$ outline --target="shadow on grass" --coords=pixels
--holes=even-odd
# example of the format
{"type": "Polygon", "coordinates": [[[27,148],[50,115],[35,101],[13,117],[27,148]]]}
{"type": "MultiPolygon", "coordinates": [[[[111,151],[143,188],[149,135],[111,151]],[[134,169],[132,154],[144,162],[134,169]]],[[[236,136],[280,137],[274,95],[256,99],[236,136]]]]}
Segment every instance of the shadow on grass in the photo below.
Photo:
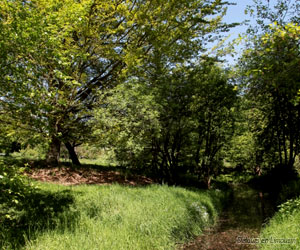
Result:
{"type": "Polygon", "coordinates": [[[66,230],[73,230],[76,226],[77,220],[79,215],[77,211],[71,208],[71,206],[74,202],[74,197],[68,190],[60,192],[52,192],[35,189],[28,192],[20,199],[18,203],[13,205],[9,202],[10,207],[5,209],[5,203],[1,204],[4,209],[4,213],[9,214],[9,218],[3,214],[3,208],[0,214],[0,249],[19,249],[23,247],[27,240],[32,240],[40,233],[47,230],[57,229],[66,230]]]}
{"type": "MultiPolygon", "coordinates": [[[[10,165],[14,165],[19,167],[23,167],[28,165],[28,167],[39,169],[40,168],[52,168],[52,167],[47,164],[46,160],[42,159],[29,159],[21,157],[7,156],[0,156],[0,158],[5,164],[10,165]]],[[[64,161],[62,160],[59,164],[58,166],[53,166],[53,168],[55,167],[67,167],[75,169],[80,169],[84,168],[87,169],[91,169],[101,171],[125,171],[126,169],[125,167],[121,166],[108,166],[96,164],[89,164],[83,163],[79,166],[75,165],[68,161],[64,161]]]]}

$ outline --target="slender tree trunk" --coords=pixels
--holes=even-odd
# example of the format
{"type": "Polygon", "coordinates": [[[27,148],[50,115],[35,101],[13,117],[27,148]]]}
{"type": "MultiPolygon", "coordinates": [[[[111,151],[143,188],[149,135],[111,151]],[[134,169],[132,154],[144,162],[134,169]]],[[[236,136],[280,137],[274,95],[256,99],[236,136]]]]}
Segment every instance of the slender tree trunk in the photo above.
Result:
{"type": "Polygon", "coordinates": [[[57,166],[59,164],[60,154],[61,141],[54,135],[53,135],[50,142],[48,151],[46,159],[48,166],[57,166]]]}
{"type": "Polygon", "coordinates": [[[65,145],[69,153],[69,156],[72,161],[73,164],[76,165],[81,165],[81,164],[76,153],[75,148],[70,142],[65,142],[65,145]]]}
{"type": "Polygon", "coordinates": [[[196,151],[195,156],[195,160],[196,168],[200,167],[199,166],[200,160],[200,152],[203,140],[202,130],[198,129],[198,139],[196,151]]]}
{"type": "Polygon", "coordinates": [[[211,176],[207,176],[206,181],[207,189],[210,189],[211,187],[211,176]]]}

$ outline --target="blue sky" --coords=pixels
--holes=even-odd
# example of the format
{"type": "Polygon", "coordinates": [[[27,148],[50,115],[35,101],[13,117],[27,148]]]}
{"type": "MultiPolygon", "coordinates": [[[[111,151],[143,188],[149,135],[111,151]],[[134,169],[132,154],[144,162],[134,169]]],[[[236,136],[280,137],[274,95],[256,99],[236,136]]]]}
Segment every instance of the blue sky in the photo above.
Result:
{"type": "MultiPolygon", "coordinates": [[[[247,19],[248,20],[250,20],[250,22],[254,22],[252,21],[249,15],[245,15],[244,10],[245,10],[247,5],[251,5],[253,4],[253,0],[229,0],[229,2],[236,3],[236,5],[232,5],[228,7],[227,15],[225,16],[224,21],[227,23],[242,22],[247,19]]],[[[247,27],[246,25],[242,25],[231,29],[229,33],[231,35],[230,40],[237,38],[239,33],[242,33],[246,31],[247,27]]],[[[227,57],[227,61],[228,60],[230,64],[234,63],[234,59],[230,57],[227,57]]],[[[238,51],[242,49],[242,47],[240,46],[236,48],[238,51]]]]}
{"type": "MultiPolygon", "coordinates": [[[[245,20],[245,19],[249,19],[251,18],[247,15],[245,15],[244,11],[247,5],[252,5],[253,1],[251,0],[232,0],[229,2],[236,3],[236,5],[230,5],[228,8],[227,14],[224,19],[224,21],[229,23],[232,22],[241,22],[245,20]]],[[[244,26],[240,26],[235,28],[229,33],[233,33],[236,35],[240,32],[244,32],[246,29],[246,27],[244,26]]]]}

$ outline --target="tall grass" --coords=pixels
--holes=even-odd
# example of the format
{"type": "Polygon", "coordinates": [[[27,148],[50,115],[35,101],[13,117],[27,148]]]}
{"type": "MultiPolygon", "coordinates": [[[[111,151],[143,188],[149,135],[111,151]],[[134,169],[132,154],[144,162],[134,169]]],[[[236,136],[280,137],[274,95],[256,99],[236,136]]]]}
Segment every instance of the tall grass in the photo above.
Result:
{"type": "MultiPolygon", "coordinates": [[[[45,183],[40,185],[41,190],[52,195],[59,194],[66,194],[73,198],[72,203],[53,214],[40,214],[46,218],[40,219],[36,218],[36,222],[42,225],[35,225],[34,221],[24,234],[25,241],[19,248],[36,250],[40,249],[51,250],[70,249],[74,250],[109,249],[174,249],[177,243],[182,243],[201,233],[204,228],[215,223],[225,193],[213,190],[209,191],[190,191],[183,188],[154,185],[145,187],[127,187],[118,185],[90,186],[85,185],[69,187],[45,183]]],[[[6,242],[1,242],[5,249],[16,248],[10,237],[6,242]]],[[[55,211],[55,201],[49,208],[55,211]]]]}
{"type": "Polygon", "coordinates": [[[285,250],[300,249],[300,197],[294,200],[290,200],[281,205],[279,210],[264,228],[261,233],[260,238],[260,249],[267,250],[285,250]]]}

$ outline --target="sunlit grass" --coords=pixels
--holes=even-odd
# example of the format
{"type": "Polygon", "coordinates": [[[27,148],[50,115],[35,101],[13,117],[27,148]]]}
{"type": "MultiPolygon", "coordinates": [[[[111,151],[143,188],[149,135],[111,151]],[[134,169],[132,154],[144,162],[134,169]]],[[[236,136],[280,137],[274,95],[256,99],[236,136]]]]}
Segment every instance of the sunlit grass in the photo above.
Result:
{"type": "Polygon", "coordinates": [[[267,250],[283,250],[300,249],[300,197],[298,199],[287,201],[269,222],[262,231],[260,237],[260,249],[267,250]]]}
{"type": "MultiPolygon", "coordinates": [[[[96,186],[92,185],[73,186],[69,187],[44,183],[39,185],[43,192],[56,193],[64,193],[73,197],[73,203],[51,219],[48,226],[41,227],[30,232],[26,232],[26,244],[21,248],[34,250],[41,249],[49,250],[68,249],[150,249],[174,249],[177,243],[182,243],[201,233],[204,228],[215,223],[219,211],[221,207],[221,201],[225,194],[219,191],[190,191],[183,188],[155,185],[144,187],[130,187],[115,185],[96,186]]],[[[5,245],[9,250],[9,241],[5,245]]],[[[47,218],[42,222],[47,224],[47,218]]]]}

